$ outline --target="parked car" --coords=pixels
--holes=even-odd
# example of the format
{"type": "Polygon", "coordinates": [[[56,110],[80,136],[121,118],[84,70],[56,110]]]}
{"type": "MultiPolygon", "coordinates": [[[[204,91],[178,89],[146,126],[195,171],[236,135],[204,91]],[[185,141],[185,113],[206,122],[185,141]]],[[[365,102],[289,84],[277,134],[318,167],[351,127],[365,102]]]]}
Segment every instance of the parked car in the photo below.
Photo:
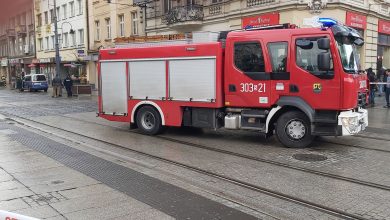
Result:
{"type": "Polygon", "coordinates": [[[30,75],[27,75],[24,77],[22,86],[21,91],[27,90],[31,92],[31,91],[35,91],[42,90],[45,92],[47,92],[48,88],[48,83],[45,75],[43,74],[34,74],[30,75]]]}

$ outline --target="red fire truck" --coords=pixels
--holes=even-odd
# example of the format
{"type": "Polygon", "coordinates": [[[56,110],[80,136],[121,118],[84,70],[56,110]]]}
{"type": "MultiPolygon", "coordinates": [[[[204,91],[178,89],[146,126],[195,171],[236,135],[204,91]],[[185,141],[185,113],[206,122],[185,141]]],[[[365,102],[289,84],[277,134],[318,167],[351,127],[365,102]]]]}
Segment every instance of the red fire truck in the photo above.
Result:
{"type": "Polygon", "coordinates": [[[287,147],[305,147],[311,144],[315,136],[337,136],[352,135],[364,130],[368,123],[367,111],[361,107],[365,106],[367,85],[366,76],[359,74],[359,57],[356,46],[364,43],[358,31],[336,23],[329,19],[325,19],[321,28],[296,28],[287,24],[263,28],[254,28],[250,30],[223,32],[215,42],[188,42],[184,44],[166,45],[138,45],[137,47],[104,49],[100,51],[99,70],[99,116],[112,121],[129,122],[132,127],[137,127],[145,134],[155,135],[162,131],[164,126],[187,126],[217,129],[217,128],[251,130],[270,136],[275,133],[279,141],[287,147]]]}

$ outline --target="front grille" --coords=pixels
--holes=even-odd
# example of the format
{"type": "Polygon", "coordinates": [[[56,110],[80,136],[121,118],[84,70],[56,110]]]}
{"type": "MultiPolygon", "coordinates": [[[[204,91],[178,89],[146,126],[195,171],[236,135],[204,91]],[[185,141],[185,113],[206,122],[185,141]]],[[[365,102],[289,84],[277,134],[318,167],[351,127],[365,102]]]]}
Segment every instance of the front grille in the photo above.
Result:
{"type": "Polygon", "coordinates": [[[366,102],[367,98],[367,94],[365,93],[359,92],[358,95],[358,106],[361,107],[365,107],[367,104],[367,100],[366,102]]]}

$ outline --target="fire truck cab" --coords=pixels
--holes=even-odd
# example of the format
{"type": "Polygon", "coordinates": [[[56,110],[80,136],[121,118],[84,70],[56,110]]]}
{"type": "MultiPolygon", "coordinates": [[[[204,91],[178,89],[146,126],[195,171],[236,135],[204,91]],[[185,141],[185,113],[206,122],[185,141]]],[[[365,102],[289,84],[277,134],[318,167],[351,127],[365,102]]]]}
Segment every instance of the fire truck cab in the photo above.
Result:
{"type": "Polygon", "coordinates": [[[366,76],[359,74],[360,66],[356,46],[364,44],[362,38],[354,29],[333,23],[325,22],[321,28],[307,28],[299,29],[287,24],[253,30],[224,32],[219,35],[218,42],[194,42],[177,43],[170,45],[140,45],[127,48],[113,48],[101,50],[99,64],[99,116],[109,120],[128,122],[137,127],[144,133],[153,135],[161,132],[164,126],[188,126],[204,128],[218,128],[250,130],[269,135],[275,134],[280,142],[287,147],[305,147],[311,144],[315,136],[335,136],[352,135],[364,130],[368,123],[367,111],[361,107],[365,106],[367,85],[366,76]]]}

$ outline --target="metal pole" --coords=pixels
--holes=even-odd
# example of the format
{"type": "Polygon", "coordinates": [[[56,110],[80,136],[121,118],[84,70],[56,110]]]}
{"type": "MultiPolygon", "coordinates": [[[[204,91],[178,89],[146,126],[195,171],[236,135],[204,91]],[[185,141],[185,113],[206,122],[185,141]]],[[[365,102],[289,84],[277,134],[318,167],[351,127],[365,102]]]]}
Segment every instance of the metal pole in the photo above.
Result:
{"type": "Polygon", "coordinates": [[[57,15],[58,17],[57,13],[56,0],[52,0],[54,1],[54,7],[53,11],[54,15],[54,25],[55,43],[55,53],[56,71],[56,77],[61,77],[60,68],[61,59],[59,51],[59,42],[58,29],[58,25],[57,20],[58,22],[57,15]]]}

